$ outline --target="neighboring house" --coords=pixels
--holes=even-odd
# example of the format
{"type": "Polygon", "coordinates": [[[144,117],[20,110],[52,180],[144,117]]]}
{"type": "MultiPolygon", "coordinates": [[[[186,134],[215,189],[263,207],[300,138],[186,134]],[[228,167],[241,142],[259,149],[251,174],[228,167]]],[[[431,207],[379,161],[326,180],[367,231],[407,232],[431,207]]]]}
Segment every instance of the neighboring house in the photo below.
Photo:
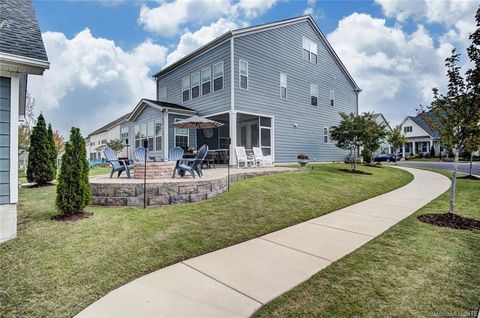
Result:
{"type": "MultiPolygon", "coordinates": [[[[310,15],[296,18],[230,31],[163,69],[154,76],[157,83],[157,100],[142,99],[130,115],[127,122],[120,126],[126,129],[134,147],[141,146],[141,139],[148,138],[150,151],[157,157],[166,158],[171,147],[198,147],[205,143],[212,149],[230,149],[230,153],[235,154],[234,146],[260,147],[265,155],[272,154],[274,162],[294,162],[298,154],[307,153],[313,161],[342,160],[346,152],[336,147],[329,134],[331,127],[338,124],[340,120],[339,112],[358,113],[358,100],[359,88],[310,15]],[[198,131],[172,128],[171,123],[196,114],[224,123],[223,127],[198,131]]],[[[235,158],[231,155],[230,163],[235,164],[235,158]]]]}
{"type": "Polygon", "coordinates": [[[125,131],[121,131],[120,125],[126,121],[130,114],[126,114],[89,134],[86,138],[86,145],[87,155],[88,159],[105,159],[103,153],[103,149],[108,144],[106,143],[114,139],[120,139],[124,142],[125,146],[122,150],[118,155],[120,157],[128,157],[127,153],[129,148],[125,143],[126,142],[125,131]]]}
{"type": "Polygon", "coordinates": [[[431,121],[436,119],[429,114],[424,114],[426,115],[407,116],[401,123],[402,130],[407,139],[407,141],[402,149],[403,157],[412,155],[421,154],[425,155],[429,154],[432,146],[434,147],[435,155],[438,156],[442,150],[440,143],[440,133],[432,128],[426,120],[426,116],[430,118],[431,121]]]}
{"type": "MultiPolygon", "coordinates": [[[[387,138],[384,138],[381,143],[380,147],[379,148],[374,154],[374,155],[381,154],[385,154],[395,152],[393,151],[395,150],[391,149],[391,145],[388,143],[387,138]]],[[[392,130],[392,129],[387,121],[383,115],[384,114],[378,113],[374,113],[373,116],[376,122],[379,124],[383,125],[389,134],[392,130]]]]}
{"type": "Polygon", "coordinates": [[[18,200],[18,121],[24,118],[27,79],[28,75],[42,75],[45,70],[50,67],[31,0],[1,0],[0,5],[0,242],[16,237],[16,204],[18,200]]]}

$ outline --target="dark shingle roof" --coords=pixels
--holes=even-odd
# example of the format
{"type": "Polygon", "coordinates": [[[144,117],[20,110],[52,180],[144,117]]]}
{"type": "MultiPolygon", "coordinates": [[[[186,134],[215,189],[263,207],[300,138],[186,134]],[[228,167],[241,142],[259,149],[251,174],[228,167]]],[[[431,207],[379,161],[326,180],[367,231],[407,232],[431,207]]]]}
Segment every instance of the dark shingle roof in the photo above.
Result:
{"type": "Polygon", "coordinates": [[[87,136],[87,138],[93,135],[110,130],[112,128],[122,123],[127,120],[127,119],[130,114],[131,113],[129,113],[122,116],[94,131],[87,136]]]}
{"type": "Polygon", "coordinates": [[[0,0],[0,52],[25,57],[32,58],[44,61],[48,61],[39,26],[31,0],[0,0]]]}
{"type": "Polygon", "coordinates": [[[427,118],[431,121],[438,122],[437,118],[431,114],[430,113],[426,113],[424,114],[420,114],[414,117],[415,116],[407,116],[414,122],[428,133],[431,137],[435,138],[439,138],[440,134],[438,130],[434,130],[431,126],[426,120],[425,118],[427,118]]]}
{"type": "Polygon", "coordinates": [[[159,101],[148,99],[143,99],[149,102],[153,103],[159,106],[169,108],[173,108],[185,110],[194,111],[193,109],[180,105],[172,103],[159,101]]]}

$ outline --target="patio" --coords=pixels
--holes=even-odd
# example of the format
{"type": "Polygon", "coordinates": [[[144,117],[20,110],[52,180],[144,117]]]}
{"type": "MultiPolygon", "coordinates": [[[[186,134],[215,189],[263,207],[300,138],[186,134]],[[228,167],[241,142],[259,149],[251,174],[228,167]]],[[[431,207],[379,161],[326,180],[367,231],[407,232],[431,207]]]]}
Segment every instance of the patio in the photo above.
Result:
{"type": "MultiPolygon", "coordinates": [[[[227,177],[227,167],[218,167],[215,169],[204,169],[202,178],[193,178],[189,176],[172,178],[170,176],[165,178],[151,178],[146,180],[146,204],[149,206],[154,206],[185,203],[202,201],[208,198],[214,197],[226,191],[228,186],[227,177]]],[[[128,178],[124,175],[118,178],[110,178],[109,174],[106,174],[90,177],[91,197],[91,205],[116,206],[143,206],[144,200],[144,190],[143,179],[132,178],[128,178]]],[[[298,171],[298,168],[282,167],[266,167],[264,168],[244,168],[240,169],[234,168],[230,169],[230,182],[240,180],[255,177],[281,173],[298,171]]]]}

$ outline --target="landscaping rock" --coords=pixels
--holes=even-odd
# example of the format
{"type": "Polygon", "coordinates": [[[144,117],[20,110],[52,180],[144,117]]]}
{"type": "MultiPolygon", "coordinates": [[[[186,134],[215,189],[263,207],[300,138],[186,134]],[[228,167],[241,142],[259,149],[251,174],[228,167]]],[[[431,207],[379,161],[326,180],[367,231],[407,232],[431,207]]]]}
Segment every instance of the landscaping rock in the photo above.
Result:
{"type": "Polygon", "coordinates": [[[197,193],[197,186],[195,185],[190,185],[186,186],[179,186],[178,189],[178,194],[188,194],[197,193]]]}
{"type": "Polygon", "coordinates": [[[197,186],[198,192],[199,193],[205,193],[211,191],[211,184],[202,184],[197,186]]]}
{"type": "Polygon", "coordinates": [[[149,200],[148,205],[152,206],[159,205],[166,205],[170,204],[170,197],[168,196],[157,196],[153,197],[150,197],[149,200]]]}
{"type": "Polygon", "coordinates": [[[127,206],[143,206],[143,197],[128,197],[127,200],[127,206]]]}
{"type": "Polygon", "coordinates": [[[92,195],[91,201],[91,205],[106,205],[106,199],[105,197],[93,196],[92,195]]]}
{"type": "Polygon", "coordinates": [[[175,195],[170,197],[171,204],[175,204],[188,203],[190,198],[190,195],[186,194],[182,194],[180,195],[175,195]]]}
{"type": "Polygon", "coordinates": [[[135,197],[136,195],[136,186],[134,185],[123,185],[120,187],[116,187],[115,189],[115,193],[116,197],[135,197]]]}
{"type": "Polygon", "coordinates": [[[115,187],[112,185],[103,184],[99,184],[98,186],[97,184],[97,196],[110,197],[114,197],[115,195],[115,187]]]}
{"type": "Polygon", "coordinates": [[[126,198],[109,197],[107,198],[106,199],[106,205],[109,206],[126,206],[127,202],[126,198]]]}
{"type": "Polygon", "coordinates": [[[210,198],[214,197],[218,195],[218,192],[216,191],[209,191],[206,193],[207,199],[210,198]]]}
{"type": "MultiPolygon", "coordinates": [[[[147,192],[147,196],[155,196],[158,194],[158,190],[157,185],[153,184],[147,184],[146,187],[147,192]]],[[[138,184],[136,187],[136,196],[143,196],[144,191],[143,190],[143,184],[138,184]]]]}
{"type": "Polygon", "coordinates": [[[205,200],[207,198],[207,194],[205,193],[199,193],[197,194],[190,194],[190,201],[193,202],[199,202],[205,200]]]}

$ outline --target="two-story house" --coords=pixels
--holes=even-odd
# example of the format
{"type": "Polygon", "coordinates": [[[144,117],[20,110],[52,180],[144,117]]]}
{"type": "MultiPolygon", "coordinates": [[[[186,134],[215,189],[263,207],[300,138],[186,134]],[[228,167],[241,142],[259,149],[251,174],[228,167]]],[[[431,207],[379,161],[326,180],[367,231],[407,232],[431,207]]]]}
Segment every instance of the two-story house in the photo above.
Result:
{"type": "Polygon", "coordinates": [[[17,218],[16,213],[16,204],[18,200],[18,122],[24,117],[27,81],[28,75],[42,75],[45,70],[50,67],[31,0],[1,0],[0,5],[0,242],[16,237],[17,218]]]}
{"type": "Polygon", "coordinates": [[[438,156],[443,150],[440,144],[440,134],[438,130],[433,129],[424,116],[429,116],[431,121],[436,119],[427,113],[426,115],[408,116],[400,123],[402,130],[407,140],[402,150],[403,157],[418,154],[429,154],[432,145],[435,151],[435,155],[438,156]]]}
{"type": "MultiPolygon", "coordinates": [[[[396,152],[396,150],[392,149],[391,145],[388,143],[387,138],[383,138],[381,142],[380,146],[375,153],[375,155],[380,154],[384,154],[396,152]]],[[[387,133],[391,133],[392,132],[392,128],[391,127],[386,119],[383,114],[379,113],[374,113],[373,116],[376,122],[381,125],[384,126],[387,133]]]]}
{"type": "MultiPolygon", "coordinates": [[[[358,95],[361,91],[311,16],[308,15],[271,23],[230,31],[163,69],[154,76],[157,86],[157,101],[142,99],[129,116],[128,121],[120,126],[126,127],[135,147],[141,145],[141,139],[149,139],[149,150],[159,157],[167,157],[169,148],[176,146],[187,147],[197,147],[206,144],[212,149],[230,149],[230,153],[235,154],[234,146],[260,147],[265,155],[272,154],[274,162],[293,162],[300,153],[308,154],[311,160],[320,161],[342,160],[346,153],[335,146],[329,135],[330,127],[337,125],[340,119],[339,112],[358,113],[358,95]],[[196,114],[224,123],[223,127],[198,131],[172,128],[170,124],[196,114]],[[231,145],[227,142],[231,137],[231,145]]],[[[231,156],[231,164],[235,164],[235,157],[231,156]]]]}
{"type": "Polygon", "coordinates": [[[105,125],[89,134],[86,138],[86,145],[87,157],[92,160],[95,159],[104,159],[103,149],[109,141],[116,139],[120,139],[125,145],[121,152],[117,156],[124,157],[128,157],[129,145],[126,145],[125,143],[128,133],[128,127],[121,129],[121,124],[127,121],[130,114],[126,114],[105,125]]]}

